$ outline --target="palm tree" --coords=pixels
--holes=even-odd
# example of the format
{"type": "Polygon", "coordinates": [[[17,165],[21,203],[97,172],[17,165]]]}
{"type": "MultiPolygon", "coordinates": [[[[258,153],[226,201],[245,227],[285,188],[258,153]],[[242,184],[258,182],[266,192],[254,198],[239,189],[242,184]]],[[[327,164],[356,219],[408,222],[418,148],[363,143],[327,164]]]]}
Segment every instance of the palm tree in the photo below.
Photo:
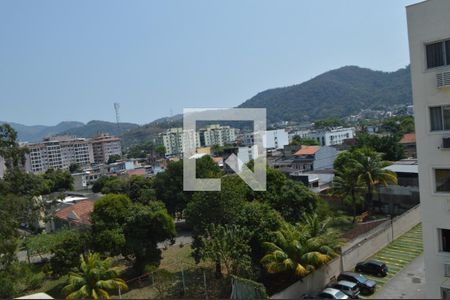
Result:
{"type": "Polygon", "coordinates": [[[66,296],[67,299],[83,299],[87,298],[98,299],[109,299],[110,297],[108,291],[113,290],[127,290],[128,287],[124,280],[118,277],[120,272],[118,268],[112,267],[111,257],[101,261],[99,253],[89,253],[85,256],[80,254],[80,266],[78,272],[70,272],[69,275],[68,284],[64,287],[62,291],[66,296]]]}
{"type": "Polygon", "coordinates": [[[274,242],[266,242],[262,245],[267,249],[267,254],[261,260],[261,262],[269,273],[292,272],[297,276],[302,277],[319,267],[327,263],[336,255],[332,248],[337,245],[331,245],[331,241],[327,241],[323,236],[312,237],[306,230],[300,230],[289,224],[285,223],[281,229],[274,233],[274,242]]]}
{"type": "Polygon", "coordinates": [[[353,215],[353,224],[356,219],[356,210],[357,200],[360,194],[364,189],[364,185],[356,168],[352,167],[347,167],[342,170],[336,172],[333,182],[332,193],[337,196],[342,197],[340,198],[344,199],[350,196],[353,215]]]}
{"type": "Polygon", "coordinates": [[[397,184],[397,177],[395,173],[391,171],[383,169],[389,164],[387,162],[383,161],[380,154],[368,148],[362,148],[354,151],[353,155],[355,164],[354,165],[355,171],[358,175],[359,179],[365,183],[367,189],[366,198],[366,205],[370,210],[372,207],[372,201],[373,197],[374,187],[381,184],[385,185],[392,184],[397,184]]]}

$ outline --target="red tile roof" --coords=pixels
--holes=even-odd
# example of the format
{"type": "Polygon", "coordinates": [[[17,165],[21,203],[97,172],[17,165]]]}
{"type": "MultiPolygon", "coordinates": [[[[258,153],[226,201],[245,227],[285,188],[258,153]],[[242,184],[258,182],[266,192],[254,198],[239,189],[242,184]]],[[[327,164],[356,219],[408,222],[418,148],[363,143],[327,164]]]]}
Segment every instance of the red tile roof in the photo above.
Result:
{"type": "Polygon", "coordinates": [[[406,134],[402,137],[402,138],[399,143],[402,144],[407,144],[416,143],[416,137],[415,133],[408,133],[406,134]]]}
{"type": "Polygon", "coordinates": [[[129,170],[128,169],[127,174],[131,176],[132,175],[146,175],[146,170],[142,168],[141,169],[137,169],[129,170]]]}
{"type": "Polygon", "coordinates": [[[55,216],[60,219],[64,220],[68,222],[83,225],[91,225],[90,216],[94,209],[94,201],[90,200],[82,200],[73,205],[63,208],[56,212],[55,216]]]}
{"type": "Polygon", "coordinates": [[[316,153],[316,152],[320,150],[320,146],[303,146],[293,155],[295,156],[312,155],[316,153]]]}

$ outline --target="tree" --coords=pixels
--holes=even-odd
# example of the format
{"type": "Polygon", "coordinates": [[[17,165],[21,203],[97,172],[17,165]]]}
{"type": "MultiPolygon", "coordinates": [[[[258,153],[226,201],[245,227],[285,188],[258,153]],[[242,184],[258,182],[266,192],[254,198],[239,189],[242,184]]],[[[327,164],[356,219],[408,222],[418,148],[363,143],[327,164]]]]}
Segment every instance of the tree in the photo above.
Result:
{"type": "Polygon", "coordinates": [[[221,192],[195,192],[191,200],[188,204],[185,213],[187,223],[192,227],[194,240],[192,247],[195,249],[193,255],[197,262],[200,260],[199,249],[201,246],[201,240],[200,236],[205,233],[210,224],[222,225],[235,223],[240,213],[246,202],[246,187],[244,182],[237,176],[225,176],[222,180],[221,192]]]}
{"type": "Polygon", "coordinates": [[[172,218],[168,213],[163,203],[156,201],[147,205],[137,204],[133,205],[129,211],[123,231],[125,235],[127,253],[131,253],[135,257],[134,268],[139,271],[143,271],[146,265],[153,265],[158,266],[161,259],[161,252],[157,244],[166,240],[173,239],[176,235],[174,222],[172,218]]]}
{"type": "MultiPolygon", "coordinates": [[[[54,274],[60,275],[67,274],[71,270],[79,265],[80,260],[79,259],[81,254],[82,254],[87,250],[87,246],[89,242],[89,235],[78,231],[68,230],[67,231],[63,231],[53,234],[53,239],[44,247],[49,248],[52,255],[50,259],[50,267],[54,274]]],[[[48,236],[52,236],[49,233],[48,236]]]]}
{"type": "Polygon", "coordinates": [[[22,168],[25,164],[25,154],[29,152],[27,148],[18,146],[20,145],[17,142],[17,132],[8,124],[0,125],[0,156],[4,158],[6,169],[18,169],[22,168]]]}
{"type": "Polygon", "coordinates": [[[121,159],[121,155],[115,154],[114,155],[110,155],[108,159],[108,162],[106,163],[110,164],[114,163],[121,159]]]}
{"type": "Polygon", "coordinates": [[[393,172],[389,170],[384,169],[388,164],[382,160],[380,154],[372,150],[365,148],[357,150],[354,152],[356,164],[355,167],[358,173],[361,180],[366,183],[367,191],[366,204],[370,210],[371,209],[374,190],[374,187],[381,184],[386,186],[388,184],[397,184],[397,175],[393,172]]]}
{"type": "Polygon", "coordinates": [[[104,252],[108,252],[112,255],[117,255],[123,252],[126,243],[123,228],[128,217],[132,204],[131,200],[125,195],[120,195],[110,194],[100,198],[95,202],[94,209],[91,215],[92,229],[92,239],[94,248],[98,251],[104,252]]]}
{"type": "Polygon", "coordinates": [[[364,190],[364,184],[361,179],[361,177],[356,168],[354,168],[355,162],[350,161],[349,165],[336,171],[335,177],[333,179],[332,193],[337,196],[341,197],[343,199],[350,197],[353,219],[353,224],[356,219],[356,212],[359,196],[364,190]]]}
{"type": "Polygon", "coordinates": [[[55,170],[53,169],[49,169],[42,175],[44,180],[46,180],[48,184],[49,192],[55,192],[59,191],[72,190],[73,188],[73,178],[69,172],[64,170],[59,169],[55,170]]]}
{"type": "Polygon", "coordinates": [[[300,230],[287,223],[280,230],[274,233],[275,242],[269,242],[263,243],[268,252],[260,261],[266,268],[269,273],[278,273],[283,272],[292,273],[299,277],[303,277],[312,271],[330,261],[335,255],[333,248],[336,246],[321,236],[313,237],[305,230],[300,230]]]}
{"type": "Polygon", "coordinates": [[[307,188],[302,184],[288,179],[284,185],[281,188],[279,194],[269,194],[268,203],[284,217],[286,221],[294,223],[299,221],[302,215],[305,213],[314,211],[318,201],[318,196],[307,188]]]}
{"type": "Polygon", "coordinates": [[[235,275],[244,274],[250,267],[250,248],[248,244],[248,240],[252,234],[245,228],[243,228],[236,225],[217,225],[211,224],[202,237],[201,235],[202,245],[200,249],[200,255],[203,260],[210,260],[216,264],[216,272],[218,277],[222,276],[221,266],[224,264],[227,275],[235,275]]]}
{"type": "Polygon", "coordinates": [[[391,134],[396,136],[400,136],[400,137],[407,133],[410,133],[415,131],[414,117],[412,116],[397,116],[390,118],[383,121],[382,128],[385,131],[391,134]]]}
{"type": "Polygon", "coordinates": [[[307,145],[309,146],[314,145],[319,145],[319,143],[316,139],[310,138],[301,138],[300,136],[296,135],[295,135],[292,140],[290,144],[291,145],[298,145],[296,146],[307,145]]]}
{"type": "Polygon", "coordinates": [[[401,136],[399,135],[390,135],[382,136],[372,135],[365,133],[363,134],[358,134],[356,140],[356,148],[370,148],[382,154],[384,160],[394,161],[402,159],[404,156],[404,147],[399,143],[401,136]]]}
{"type": "Polygon", "coordinates": [[[81,172],[82,170],[81,166],[79,166],[81,165],[77,163],[74,163],[70,164],[69,168],[69,172],[73,174],[74,173],[81,172]]]}
{"type": "Polygon", "coordinates": [[[61,292],[66,295],[68,299],[93,298],[91,299],[110,299],[109,291],[117,290],[126,291],[128,287],[124,280],[118,277],[120,273],[119,269],[111,266],[113,265],[110,257],[102,261],[98,253],[89,253],[85,256],[81,254],[80,259],[80,265],[77,272],[70,272],[67,284],[61,292]]]}
{"type": "Polygon", "coordinates": [[[330,117],[330,118],[323,119],[315,121],[314,123],[314,127],[318,129],[325,128],[341,126],[343,126],[345,125],[343,121],[337,118],[330,117]]]}

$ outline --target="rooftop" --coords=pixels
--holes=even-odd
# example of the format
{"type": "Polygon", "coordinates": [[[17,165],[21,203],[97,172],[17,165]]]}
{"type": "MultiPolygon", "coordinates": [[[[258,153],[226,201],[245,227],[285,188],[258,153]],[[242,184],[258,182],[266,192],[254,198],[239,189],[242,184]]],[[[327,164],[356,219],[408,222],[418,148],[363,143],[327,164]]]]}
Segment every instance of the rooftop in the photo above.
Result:
{"type": "Polygon", "coordinates": [[[94,209],[94,201],[90,200],[84,200],[78,202],[74,204],[61,209],[55,213],[55,216],[60,219],[64,220],[68,222],[77,224],[82,225],[91,225],[90,216],[94,209]]]}
{"type": "Polygon", "coordinates": [[[293,155],[295,156],[312,155],[319,151],[320,150],[320,146],[303,146],[293,155]]]}
{"type": "Polygon", "coordinates": [[[414,133],[406,133],[402,138],[399,143],[402,144],[407,144],[416,143],[416,134],[414,133]]]}

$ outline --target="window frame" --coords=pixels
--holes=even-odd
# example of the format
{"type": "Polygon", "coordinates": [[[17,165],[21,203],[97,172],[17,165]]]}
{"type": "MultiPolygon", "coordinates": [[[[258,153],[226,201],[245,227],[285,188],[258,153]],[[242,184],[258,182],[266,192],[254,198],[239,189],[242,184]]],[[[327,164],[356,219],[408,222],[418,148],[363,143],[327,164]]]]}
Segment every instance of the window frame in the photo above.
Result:
{"type": "Polygon", "coordinates": [[[441,68],[450,67],[450,61],[447,59],[450,58],[447,53],[450,49],[450,38],[443,38],[445,39],[441,39],[424,43],[425,53],[425,69],[428,70],[432,70],[441,68]],[[427,47],[434,44],[437,44],[440,43],[442,47],[443,53],[442,51],[443,58],[442,56],[443,61],[443,65],[433,67],[429,67],[428,64],[428,54],[427,47]],[[449,46],[449,49],[447,49],[447,42],[449,46]]]}
{"type": "Polygon", "coordinates": [[[449,251],[444,251],[444,247],[443,234],[442,234],[444,229],[445,230],[450,231],[450,229],[446,228],[442,228],[438,227],[437,229],[438,233],[438,252],[441,254],[445,254],[449,255],[450,253],[450,248],[448,249],[449,251]]]}
{"type": "Polygon", "coordinates": [[[428,116],[428,120],[429,132],[431,133],[435,133],[450,132],[450,126],[449,128],[445,128],[444,108],[447,107],[447,111],[448,109],[450,112],[450,104],[446,103],[448,104],[444,104],[430,105],[428,107],[428,113],[427,111],[428,116]],[[434,130],[432,128],[432,120],[431,109],[434,108],[440,108],[440,112],[441,122],[442,129],[434,130]]]}
{"type": "Polygon", "coordinates": [[[450,190],[448,191],[437,191],[437,183],[436,170],[449,170],[450,172],[450,167],[445,167],[445,166],[443,167],[433,167],[432,170],[432,176],[433,184],[432,182],[433,190],[433,194],[438,195],[450,195],[450,190]]]}

